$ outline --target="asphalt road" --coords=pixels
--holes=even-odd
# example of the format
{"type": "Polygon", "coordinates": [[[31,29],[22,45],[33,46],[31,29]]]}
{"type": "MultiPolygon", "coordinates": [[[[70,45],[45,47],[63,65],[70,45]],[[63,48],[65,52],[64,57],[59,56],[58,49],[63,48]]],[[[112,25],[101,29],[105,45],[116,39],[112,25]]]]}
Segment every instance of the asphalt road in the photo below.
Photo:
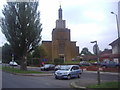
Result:
{"type": "MultiPolygon", "coordinates": [[[[71,88],[70,85],[71,82],[76,81],[80,81],[80,83],[85,84],[86,82],[97,83],[97,78],[96,80],[97,74],[88,72],[85,72],[82,74],[80,79],[76,78],[69,80],[58,80],[54,79],[54,76],[48,76],[40,77],[26,76],[22,76],[14,75],[9,73],[3,72],[2,75],[2,88],[71,88]]],[[[102,82],[111,81],[117,81],[118,79],[117,75],[106,74],[102,74],[101,77],[102,81],[101,79],[102,82]]]]}
{"type": "MultiPolygon", "coordinates": [[[[0,90],[1,90],[2,86],[2,70],[0,68],[0,90]]],[[[0,64],[0,66],[1,66],[1,65],[0,64]]]]}

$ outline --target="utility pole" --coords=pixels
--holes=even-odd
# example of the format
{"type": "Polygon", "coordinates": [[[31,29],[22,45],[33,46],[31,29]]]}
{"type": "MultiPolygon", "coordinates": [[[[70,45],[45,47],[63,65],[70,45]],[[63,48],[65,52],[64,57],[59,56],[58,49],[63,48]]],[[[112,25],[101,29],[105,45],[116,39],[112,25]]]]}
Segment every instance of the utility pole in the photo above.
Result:
{"type": "Polygon", "coordinates": [[[95,53],[97,57],[97,75],[98,85],[102,84],[101,83],[100,78],[100,76],[99,63],[99,58],[98,51],[99,53],[97,41],[93,41],[90,43],[95,43],[95,53]]]}
{"type": "MultiPolygon", "coordinates": [[[[114,12],[111,12],[111,14],[114,14],[116,18],[116,24],[117,24],[117,34],[118,34],[117,44],[118,43],[118,52],[117,53],[118,54],[118,63],[120,63],[120,56],[119,56],[120,55],[120,43],[119,40],[120,40],[120,27],[119,27],[120,25],[119,24],[120,24],[119,20],[118,20],[118,15],[115,13],[114,12]]],[[[120,74],[118,74],[118,81],[120,81],[120,74]]],[[[118,72],[119,72],[119,67],[118,67],[118,72]]],[[[119,87],[119,86],[118,87],[119,87]]],[[[119,88],[120,89],[120,88],[119,88]]]]}
{"type": "Polygon", "coordinates": [[[120,37],[120,33],[119,26],[118,17],[116,13],[112,12],[110,13],[113,14],[117,17],[116,18],[117,28],[118,35],[118,39],[120,37]]]}

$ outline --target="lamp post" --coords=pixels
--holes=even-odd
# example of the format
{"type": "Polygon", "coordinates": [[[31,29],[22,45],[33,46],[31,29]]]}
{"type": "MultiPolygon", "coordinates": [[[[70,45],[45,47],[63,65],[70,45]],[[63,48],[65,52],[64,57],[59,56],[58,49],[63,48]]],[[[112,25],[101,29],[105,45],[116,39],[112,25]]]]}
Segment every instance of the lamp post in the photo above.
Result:
{"type": "MultiPolygon", "coordinates": [[[[120,43],[119,43],[119,39],[120,39],[120,32],[119,32],[119,28],[120,28],[119,26],[118,17],[117,14],[113,12],[110,13],[113,14],[116,16],[116,22],[117,22],[117,30],[118,30],[118,56],[120,54],[120,43]]],[[[120,63],[120,57],[118,57],[118,63],[120,63]]],[[[120,74],[118,74],[118,79],[119,79],[118,81],[120,80],[120,74]]],[[[118,70],[118,72],[120,71],[118,70]]],[[[118,87],[119,87],[119,86],[118,87]]],[[[120,88],[119,89],[120,89],[120,88]]]]}
{"type": "MultiPolygon", "coordinates": [[[[118,31],[120,31],[119,27],[120,29],[119,24],[118,17],[116,13],[112,12],[110,13],[113,14],[116,16],[116,20],[118,33],[118,54],[120,54],[120,45],[119,40],[120,36],[120,32],[118,31]]],[[[120,64],[120,58],[118,56],[118,61],[120,64]]]]}
{"type": "Polygon", "coordinates": [[[113,12],[110,13],[113,14],[116,16],[117,27],[118,33],[118,39],[120,36],[119,29],[119,25],[118,18],[117,14],[113,12]]]}
{"type": "MultiPolygon", "coordinates": [[[[118,56],[120,53],[120,42],[119,44],[120,34],[119,29],[120,27],[119,26],[118,17],[116,13],[112,12],[110,13],[113,14],[116,16],[117,27],[118,33],[118,56]]],[[[118,63],[120,63],[120,57],[118,57],[118,63]]],[[[118,74],[118,78],[120,81],[120,74],[118,74]]],[[[119,70],[118,71],[119,73],[119,70]]]]}
{"type": "Polygon", "coordinates": [[[12,63],[13,65],[12,64],[13,73],[14,75],[14,54],[12,54],[12,63]]]}
{"type": "Polygon", "coordinates": [[[97,68],[98,66],[97,72],[97,76],[98,84],[99,86],[101,82],[100,81],[100,76],[99,63],[99,59],[98,50],[98,46],[97,41],[93,41],[90,43],[95,43],[95,51],[94,51],[97,57],[97,68]]]}

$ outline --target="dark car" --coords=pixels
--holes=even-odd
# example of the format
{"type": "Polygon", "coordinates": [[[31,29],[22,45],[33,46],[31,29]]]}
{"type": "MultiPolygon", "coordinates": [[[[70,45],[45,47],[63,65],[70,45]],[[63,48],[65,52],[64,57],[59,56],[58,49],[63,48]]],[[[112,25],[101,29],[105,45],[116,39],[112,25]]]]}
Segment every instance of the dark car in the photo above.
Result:
{"type": "Polygon", "coordinates": [[[55,65],[51,64],[46,64],[42,67],[39,68],[42,70],[54,70],[55,69],[55,65]]]}
{"type": "Polygon", "coordinates": [[[112,61],[108,61],[110,62],[103,62],[101,63],[101,67],[120,67],[120,64],[112,61]]]}
{"type": "Polygon", "coordinates": [[[79,66],[90,66],[91,64],[85,61],[81,61],[79,64],[79,66]]]}

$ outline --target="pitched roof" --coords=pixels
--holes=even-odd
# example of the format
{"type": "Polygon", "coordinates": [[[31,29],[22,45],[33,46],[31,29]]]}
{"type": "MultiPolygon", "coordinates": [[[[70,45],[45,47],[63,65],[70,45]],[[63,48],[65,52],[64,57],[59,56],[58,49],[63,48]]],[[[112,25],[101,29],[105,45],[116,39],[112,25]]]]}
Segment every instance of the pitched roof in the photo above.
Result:
{"type": "Polygon", "coordinates": [[[120,37],[114,41],[108,45],[110,45],[113,46],[117,44],[118,44],[118,41],[120,44],[120,37]]]}

